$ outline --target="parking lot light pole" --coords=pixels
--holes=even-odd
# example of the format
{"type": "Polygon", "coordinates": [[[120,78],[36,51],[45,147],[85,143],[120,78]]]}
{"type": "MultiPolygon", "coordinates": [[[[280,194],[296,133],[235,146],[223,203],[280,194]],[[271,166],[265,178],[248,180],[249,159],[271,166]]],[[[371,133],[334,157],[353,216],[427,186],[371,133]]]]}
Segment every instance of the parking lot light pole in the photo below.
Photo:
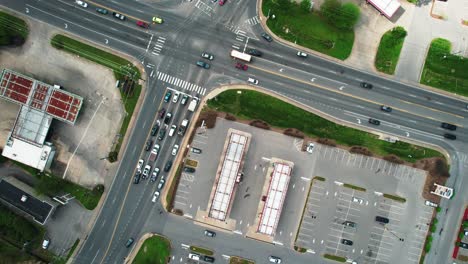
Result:
{"type": "Polygon", "coordinates": [[[398,236],[384,225],[384,229],[385,229],[390,232],[390,233],[401,241],[403,242],[404,240],[405,239],[398,236]]]}

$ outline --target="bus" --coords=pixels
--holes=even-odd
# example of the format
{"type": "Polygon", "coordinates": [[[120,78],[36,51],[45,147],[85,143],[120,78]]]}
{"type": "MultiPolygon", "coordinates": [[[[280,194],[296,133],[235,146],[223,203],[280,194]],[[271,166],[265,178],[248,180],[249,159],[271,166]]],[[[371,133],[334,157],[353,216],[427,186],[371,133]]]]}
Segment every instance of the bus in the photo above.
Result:
{"type": "Polygon", "coordinates": [[[243,53],[240,52],[236,50],[232,50],[231,53],[231,57],[242,60],[248,62],[252,61],[251,60],[251,55],[250,55],[243,53]]]}

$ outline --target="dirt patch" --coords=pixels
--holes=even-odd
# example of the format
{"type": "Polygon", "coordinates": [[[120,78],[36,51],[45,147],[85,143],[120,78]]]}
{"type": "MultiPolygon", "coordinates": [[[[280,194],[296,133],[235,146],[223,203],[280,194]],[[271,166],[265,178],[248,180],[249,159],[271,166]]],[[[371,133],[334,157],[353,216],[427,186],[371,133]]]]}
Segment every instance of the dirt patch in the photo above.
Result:
{"type": "Polygon", "coordinates": [[[199,117],[196,123],[196,127],[200,127],[203,121],[205,122],[205,124],[206,128],[211,129],[209,128],[214,128],[216,123],[216,119],[218,115],[218,113],[214,111],[203,111],[205,112],[201,112],[199,117]]]}
{"type": "Polygon", "coordinates": [[[425,183],[422,196],[426,199],[440,204],[441,197],[430,193],[430,192],[434,190],[434,183],[440,184],[444,186],[449,176],[450,176],[448,172],[448,167],[446,163],[443,159],[439,158],[431,158],[429,159],[424,159],[416,162],[413,167],[424,170],[428,171],[428,176],[425,183]]]}
{"type": "Polygon", "coordinates": [[[397,164],[402,164],[405,162],[398,157],[399,156],[393,155],[386,155],[388,156],[384,156],[383,159],[389,162],[397,164]]]}

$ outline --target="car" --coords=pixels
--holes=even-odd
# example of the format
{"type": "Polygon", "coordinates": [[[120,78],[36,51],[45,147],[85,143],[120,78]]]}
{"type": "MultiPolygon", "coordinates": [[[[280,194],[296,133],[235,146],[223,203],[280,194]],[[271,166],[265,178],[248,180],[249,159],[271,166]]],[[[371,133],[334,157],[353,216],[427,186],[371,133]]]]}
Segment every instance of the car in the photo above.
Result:
{"type": "Polygon", "coordinates": [[[270,42],[274,41],[273,40],[271,36],[264,32],[264,33],[261,34],[261,35],[266,41],[270,42]]]}
{"type": "Polygon", "coordinates": [[[134,184],[138,184],[140,180],[141,174],[142,173],[137,172],[134,176],[134,184]]]}
{"type": "Polygon", "coordinates": [[[188,258],[194,260],[198,261],[199,259],[200,261],[200,255],[198,254],[193,253],[189,253],[188,258]]]}
{"type": "Polygon", "coordinates": [[[457,129],[457,126],[455,125],[443,122],[442,124],[441,122],[441,126],[442,128],[454,131],[457,129]]]}
{"type": "Polygon", "coordinates": [[[438,204],[435,203],[428,200],[426,200],[425,203],[425,205],[430,206],[436,208],[438,207],[438,204]]]}
{"type": "Polygon", "coordinates": [[[243,181],[244,174],[242,173],[238,173],[236,179],[236,183],[239,183],[243,181]]]}
{"type": "Polygon", "coordinates": [[[145,151],[149,151],[151,148],[153,141],[150,139],[148,139],[145,146],[145,151]]]}
{"type": "Polygon", "coordinates": [[[187,102],[189,97],[187,97],[189,96],[185,94],[182,96],[181,103],[182,105],[186,105],[187,102]]]}
{"type": "Polygon", "coordinates": [[[172,102],[175,103],[177,103],[179,98],[180,93],[179,92],[175,92],[173,98],[172,102]]]}
{"type": "Polygon", "coordinates": [[[127,18],[123,15],[119,13],[115,12],[113,12],[113,16],[118,19],[122,20],[122,21],[126,19],[127,18]]]}
{"type": "Polygon", "coordinates": [[[148,177],[149,173],[151,170],[151,165],[146,165],[143,171],[142,176],[143,174],[143,179],[146,179],[148,177]]]}
{"type": "Polygon", "coordinates": [[[307,56],[309,55],[301,51],[297,51],[296,55],[299,57],[305,58],[309,57],[307,56]]]}
{"type": "Polygon", "coordinates": [[[369,118],[368,122],[371,124],[376,125],[380,125],[380,121],[376,119],[370,118],[369,118]]]}
{"type": "Polygon", "coordinates": [[[373,85],[369,83],[365,82],[361,82],[360,85],[362,88],[371,89],[373,88],[373,85]]]}
{"type": "Polygon", "coordinates": [[[313,153],[314,145],[313,143],[309,143],[306,149],[307,152],[311,154],[313,153]]]}
{"type": "Polygon", "coordinates": [[[352,246],[353,245],[353,241],[346,239],[341,239],[341,242],[342,244],[352,246]]]}
{"type": "Polygon", "coordinates": [[[258,84],[258,80],[250,77],[248,78],[248,82],[256,85],[258,84]]]}
{"type": "Polygon", "coordinates": [[[201,55],[201,57],[209,60],[213,60],[214,58],[215,57],[211,54],[206,52],[203,52],[201,55]]]}
{"type": "MultiPolygon", "coordinates": [[[[204,256],[203,259],[206,263],[207,262],[213,263],[215,260],[215,258],[210,256],[204,256]]],[[[220,2],[222,1],[224,0],[220,0],[220,2]]]]}
{"type": "Polygon", "coordinates": [[[159,183],[157,187],[158,190],[161,190],[164,186],[165,183],[165,179],[162,178],[159,182],[159,183]]]}
{"type": "Polygon", "coordinates": [[[154,16],[152,19],[153,23],[162,24],[163,23],[163,19],[157,16],[154,16]]]}
{"type": "Polygon", "coordinates": [[[245,64],[243,64],[239,62],[238,61],[235,65],[236,68],[239,69],[246,71],[248,68],[249,67],[245,64]]]}
{"type": "Polygon", "coordinates": [[[388,106],[382,105],[381,105],[380,109],[385,112],[392,112],[392,108],[388,106]]]}
{"type": "Polygon", "coordinates": [[[176,125],[172,125],[168,135],[170,136],[168,137],[172,137],[174,134],[177,128],[177,126],[176,125]]]}
{"type": "Polygon", "coordinates": [[[88,7],[88,3],[84,2],[80,0],[77,0],[74,2],[84,8],[87,8],[88,7]]]}
{"type": "Polygon", "coordinates": [[[385,217],[380,216],[376,216],[375,219],[375,221],[385,224],[389,223],[389,219],[385,217]]]}
{"type": "Polygon", "coordinates": [[[155,124],[152,128],[151,132],[151,136],[155,136],[156,135],[158,130],[159,130],[161,123],[158,119],[155,124]]]}
{"type": "Polygon", "coordinates": [[[152,174],[150,181],[153,182],[155,182],[159,174],[160,170],[158,167],[155,167],[152,174]]]}
{"type": "Polygon", "coordinates": [[[164,101],[165,102],[167,102],[165,103],[169,102],[171,97],[172,93],[173,92],[169,91],[165,94],[164,101]]]}
{"type": "Polygon", "coordinates": [[[137,21],[136,24],[138,26],[147,29],[145,28],[149,28],[149,24],[145,22],[141,21],[137,21]]]}
{"type": "Polygon", "coordinates": [[[179,147],[178,143],[177,145],[176,143],[173,147],[171,154],[174,156],[177,154],[179,147]]]}
{"type": "Polygon", "coordinates": [[[170,168],[171,169],[173,161],[172,163],[172,160],[170,160],[166,162],[164,169],[165,172],[169,172],[170,168]]]}
{"type": "Polygon", "coordinates": [[[43,249],[47,249],[49,247],[50,241],[49,239],[44,239],[42,243],[42,247],[43,249]]]}
{"type": "Polygon", "coordinates": [[[184,167],[183,171],[189,173],[194,173],[196,171],[195,168],[189,167],[184,167]]]}
{"type": "Polygon", "coordinates": [[[129,238],[126,243],[125,246],[128,248],[133,244],[134,240],[133,238],[129,238]]]}
{"type": "Polygon", "coordinates": [[[274,263],[281,263],[281,258],[274,256],[269,256],[269,262],[274,263]]]}
{"type": "Polygon", "coordinates": [[[222,6],[225,4],[225,0],[219,0],[219,5],[222,6]]]}
{"type": "Polygon", "coordinates": [[[344,220],[343,225],[349,227],[354,227],[352,228],[356,227],[356,223],[351,221],[345,221],[344,220]]]}
{"type": "Polygon", "coordinates": [[[168,112],[165,117],[164,122],[165,124],[169,124],[171,120],[172,116],[172,113],[168,112]]]}
{"type": "Polygon", "coordinates": [[[108,14],[108,10],[100,8],[97,8],[96,11],[97,12],[101,14],[106,15],[108,14]]]}
{"type": "Polygon", "coordinates": [[[468,249],[468,243],[460,242],[459,241],[459,246],[465,249],[468,249]]]}
{"type": "Polygon", "coordinates": [[[202,150],[198,148],[191,148],[191,151],[196,154],[201,154],[202,152],[202,150]]]}
{"type": "Polygon", "coordinates": [[[166,110],[165,108],[161,108],[158,113],[159,114],[159,118],[163,118],[165,116],[166,110]]]}
{"type": "Polygon", "coordinates": [[[363,204],[363,199],[356,197],[353,196],[352,199],[352,201],[360,204],[363,204]]]}
{"type": "Polygon", "coordinates": [[[262,56],[262,52],[256,49],[249,49],[248,52],[249,55],[258,56],[258,57],[262,56]]]}
{"type": "Polygon", "coordinates": [[[210,68],[210,64],[207,63],[203,61],[198,61],[197,60],[196,65],[205,69],[209,69],[210,68]]]}
{"type": "Polygon", "coordinates": [[[155,203],[159,197],[160,196],[160,192],[159,191],[155,191],[154,196],[153,194],[152,202],[155,203]]]}
{"type": "Polygon", "coordinates": [[[158,136],[158,140],[161,140],[159,141],[163,140],[163,139],[165,136],[167,129],[167,125],[165,125],[160,131],[158,136]]]}
{"type": "Polygon", "coordinates": [[[445,139],[446,138],[452,140],[456,140],[456,135],[451,134],[447,133],[446,133],[443,135],[445,139]]]}
{"type": "Polygon", "coordinates": [[[217,234],[213,231],[207,230],[204,231],[205,236],[211,237],[215,237],[216,235],[217,234]]]}
{"type": "Polygon", "coordinates": [[[137,170],[141,170],[142,167],[144,163],[144,160],[142,159],[141,158],[138,162],[137,166],[137,170]]]}

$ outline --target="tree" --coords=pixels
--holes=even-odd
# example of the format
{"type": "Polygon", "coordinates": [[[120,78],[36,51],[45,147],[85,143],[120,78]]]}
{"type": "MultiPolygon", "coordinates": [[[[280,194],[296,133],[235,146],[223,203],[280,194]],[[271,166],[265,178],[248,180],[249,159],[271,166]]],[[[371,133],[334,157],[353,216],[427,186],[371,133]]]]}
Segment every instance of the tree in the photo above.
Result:
{"type": "Polygon", "coordinates": [[[311,3],[310,0],[302,0],[300,4],[301,9],[305,12],[310,12],[311,7],[311,3]]]}
{"type": "Polygon", "coordinates": [[[339,10],[339,14],[336,18],[335,22],[335,26],[341,29],[353,29],[357,22],[358,22],[360,15],[360,11],[359,7],[352,3],[344,3],[339,10]]]}
{"type": "Polygon", "coordinates": [[[290,0],[277,0],[277,3],[282,11],[287,12],[291,9],[292,4],[290,0]]]}
{"type": "Polygon", "coordinates": [[[334,20],[336,19],[339,14],[339,11],[341,7],[341,3],[337,0],[325,0],[325,1],[321,6],[320,8],[322,16],[331,24],[334,24],[334,20]]]}

